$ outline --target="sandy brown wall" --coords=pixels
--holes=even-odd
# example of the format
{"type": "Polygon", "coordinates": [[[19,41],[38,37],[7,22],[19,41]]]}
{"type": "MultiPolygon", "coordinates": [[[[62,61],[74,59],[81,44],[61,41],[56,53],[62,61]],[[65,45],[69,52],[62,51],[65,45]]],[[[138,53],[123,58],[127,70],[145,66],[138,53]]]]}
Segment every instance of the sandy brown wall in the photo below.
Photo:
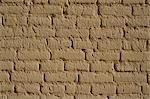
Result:
{"type": "Polygon", "coordinates": [[[48,0],[0,0],[0,99],[150,99],[150,25],[150,0],[48,0]]]}

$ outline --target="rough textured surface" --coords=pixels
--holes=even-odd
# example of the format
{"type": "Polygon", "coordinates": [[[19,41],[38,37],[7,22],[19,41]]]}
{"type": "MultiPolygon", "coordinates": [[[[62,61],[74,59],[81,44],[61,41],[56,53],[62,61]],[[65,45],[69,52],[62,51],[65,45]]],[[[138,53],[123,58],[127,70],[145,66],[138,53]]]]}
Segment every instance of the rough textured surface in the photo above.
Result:
{"type": "Polygon", "coordinates": [[[150,0],[0,0],[0,99],[150,99],[150,0]]]}

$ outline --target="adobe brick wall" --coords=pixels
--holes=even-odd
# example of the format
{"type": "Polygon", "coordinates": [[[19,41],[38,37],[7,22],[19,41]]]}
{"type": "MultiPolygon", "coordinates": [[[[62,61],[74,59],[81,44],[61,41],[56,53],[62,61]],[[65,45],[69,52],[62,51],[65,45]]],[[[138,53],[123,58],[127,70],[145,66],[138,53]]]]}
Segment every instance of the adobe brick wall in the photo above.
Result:
{"type": "Polygon", "coordinates": [[[0,99],[150,99],[150,0],[0,0],[0,99]]]}

